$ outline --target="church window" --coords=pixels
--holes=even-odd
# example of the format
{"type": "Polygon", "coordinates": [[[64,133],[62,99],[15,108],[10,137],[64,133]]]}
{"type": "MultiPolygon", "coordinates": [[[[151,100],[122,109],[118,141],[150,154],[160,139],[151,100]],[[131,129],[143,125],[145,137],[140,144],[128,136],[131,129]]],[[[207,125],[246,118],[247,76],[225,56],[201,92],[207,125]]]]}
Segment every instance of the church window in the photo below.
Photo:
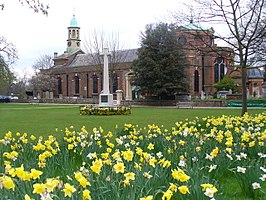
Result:
{"type": "Polygon", "coordinates": [[[96,94],[98,93],[98,79],[97,75],[93,75],[92,79],[93,83],[92,85],[93,87],[93,93],[96,94]]]}
{"type": "Polygon", "coordinates": [[[196,37],[193,39],[198,40],[202,40],[202,36],[198,34],[194,36],[196,37]]]}
{"type": "Polygon", "coordinates": [[[218,57],[218,59],[217,57],[214,65],[214,76],[215,82],[218,82],[224,77],[225,73],[225,66],[223,62],[224,62],[224,59],[222,57],[218,57]]]}
{"type": "Polygon", "coordinates": [[[74,29],[72,32],[72,38],[75,38],[76,37],[76,33],[74,29]]]}
{"type": "Polygon", "coordinates": [[[75,94],[79,94],[79,77],[77,76],[74,77],[75,90],[75,94]]]}
{"type": "Polygon", "coordinates": [[[198,70],[195,70],[194,75],[194,92],[199,92],[199,74],[198,70]]]}
{"type": "Polygon", "coordinates": [[[63,79],[59,78],[58,77],[57,84],[58,95],[61,94],[62,94],[62,80],[63,79]]]}
{"type": "Polygon", "coordinates": [[[118,90],[118,78],[117,74],[113,74],[112,78],[113,88],[112,86],[113,90],[113,93],[117,92],[115,91],[118,90]]]}
{"type": "Polygon", "coordinates": [[[181,45],[185,45],[187,41],[186,37],[182,35],[182,37],[181,35],[178,39],[178,43],[181,45]]]}

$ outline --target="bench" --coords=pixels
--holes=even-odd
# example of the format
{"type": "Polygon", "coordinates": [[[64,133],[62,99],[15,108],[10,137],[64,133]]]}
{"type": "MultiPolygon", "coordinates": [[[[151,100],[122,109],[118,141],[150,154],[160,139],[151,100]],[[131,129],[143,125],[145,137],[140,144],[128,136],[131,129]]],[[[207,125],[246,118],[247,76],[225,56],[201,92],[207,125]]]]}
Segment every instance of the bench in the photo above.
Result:
{"type": "Polygon", "coordinates": [[[176,105],[177,108],[192,108],[193,110],[193,102],[191,101],[186,101],[182,102],[177,102],[176,105]]]}

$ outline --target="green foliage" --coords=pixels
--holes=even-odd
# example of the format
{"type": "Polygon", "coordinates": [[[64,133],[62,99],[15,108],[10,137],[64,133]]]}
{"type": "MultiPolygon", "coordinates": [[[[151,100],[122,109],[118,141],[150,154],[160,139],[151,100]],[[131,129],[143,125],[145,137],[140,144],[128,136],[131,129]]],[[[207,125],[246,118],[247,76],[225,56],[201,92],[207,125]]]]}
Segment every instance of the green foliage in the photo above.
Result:
{"type": "Polygon", "coordinates": [[[215,84],[214,83],[214,87],[218,90],[216,91],[223,90],[229,90],[231,89],[233,93],[238,92],[238,88],[233,79],[229,77],[226,77],[226,76],[221,80],[219,80],[221,81],[215,84]]]}
{"type": "Polygon", "coordinates": [[[11,85],[15,79],[15,77],[13,73],[11,71],[1,55],[0,56],[0,94],[4,94],[7,95],[9,94],[9,90],[11,85]]]}
{"type": "Polygon", "coordinates": [[[176,38],[176,30],[175,26],[171,24],[160,23],[155,25],[153,24],[147,25],[145,33],[143,33],[141,40],[141,46],[138,50],[138,59],[133,62],[134,80],[133,79],[134,84],[140,87],[140,92],[143,94],[152,96],[155,95],[162,99],[168,95],[173,95],[178,92],[182,92],[187,91],[188,87],[186,80],[186,76],[184,68],[186,63],[186,61],[180,46],[179,45],[176,38]]]}

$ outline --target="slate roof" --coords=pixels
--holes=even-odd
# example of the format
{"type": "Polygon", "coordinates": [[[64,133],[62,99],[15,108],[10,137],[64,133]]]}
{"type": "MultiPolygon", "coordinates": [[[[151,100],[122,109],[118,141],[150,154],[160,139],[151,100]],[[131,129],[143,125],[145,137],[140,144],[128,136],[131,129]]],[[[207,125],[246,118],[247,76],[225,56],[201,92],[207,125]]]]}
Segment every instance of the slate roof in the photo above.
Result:
{"type": "MultiPolygon", "coordinates": [[[[98,56],[97,54],[78,54],[68,67],[76,67],[89,66],[94,65],[103,64],[103,58],[98,56]]],[[[132,62],[136,59],[138,58],[137,53],[137,49],[130,49],[128,50],[120,50],[115,52],[114,51],[115,55],[111,52],[112,55],[109,61],[111,63],[125,63],[132,62]]]]}
{"type": "Polygon", "coordinates": [[[250,68],[247,70],[248,74],[248,78],[262,78],[263,80],[264,77],[262,72],[259,68],[253,67],[255,68],[250,68]]]}

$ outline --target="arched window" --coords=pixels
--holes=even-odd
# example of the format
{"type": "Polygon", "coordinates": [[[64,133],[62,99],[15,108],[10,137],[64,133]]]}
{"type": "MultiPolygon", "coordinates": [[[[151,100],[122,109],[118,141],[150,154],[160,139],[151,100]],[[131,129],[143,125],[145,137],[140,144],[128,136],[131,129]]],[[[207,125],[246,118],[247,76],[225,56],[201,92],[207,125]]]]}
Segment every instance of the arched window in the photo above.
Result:
{"type": "Polygon", "coordinates": [[[79,30],[77,30],[77,37],[79,40],[79,30]]]}
{"type": "Polygon", "coordinates": [[[93,93],[96,94],[98,93],[98,79],[97,75],[93,75],[92,79],[93,83],[92,87],[93,85],[93,93]]]}
{"type": "Polygon", "coordinates": [[[77,76],[74,77],[75,91],[75,95],[78,94],[79,94],[79,77],[77,76]]]}
{"type": "Polygon", "coordinates": [[[215,82],[219,82],[224,76],[225,74],[225,70],[224,59],[221,57],[217,57],[219,58],[216,58],[214,66],[214,74],[215,82]]]}
{"type": "Polygon", "coordinates": [[[72,38],[75,38],[76,37],[76,33],[75,30],[72,30],[72,38]]]}
{"type": "Polygon", "coordinates": [[[199,92],[199,74],[198,70],[195,70],[194,75],[194,92],[199,92]]]}
{"type": "Polygon", "coordinates": [[[117,74],[113,74],[112,79],[113,86],[112,89],[112,93],[113,93],[117,92],[115,91],[118,90],[118,78],[117,74]]]}
{"type": "Polygon", "coordinates": [[[57,83],[57,87],[58,95],[62,94],[62,79],[60,78],[58,78],[57,83]]]}

